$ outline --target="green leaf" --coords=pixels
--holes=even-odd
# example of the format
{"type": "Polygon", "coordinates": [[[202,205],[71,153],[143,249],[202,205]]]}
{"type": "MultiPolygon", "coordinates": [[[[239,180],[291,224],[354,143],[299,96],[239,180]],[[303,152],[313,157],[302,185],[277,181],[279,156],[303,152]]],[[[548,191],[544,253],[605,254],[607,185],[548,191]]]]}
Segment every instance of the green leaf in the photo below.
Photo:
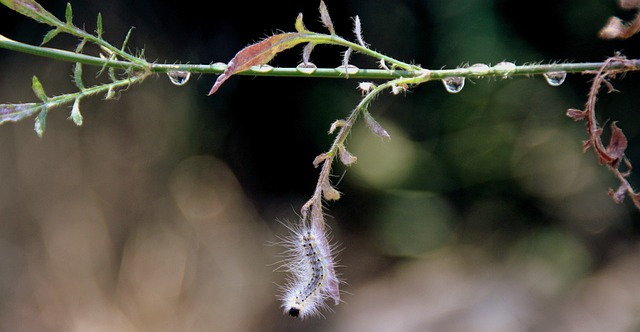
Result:
{"type": "Polygon", "coordinates": [[[46,102],[48,101],[48,97],[47,97],[42,85],[38,79],[34,74],[32,81],[32,88],[35,94],[41,101],[46,102]]]}
{"type": "Polygon", "coordinates": [[[115,92],[116,92],[112,84],[108,89],[106,95],[105,94],[105,99],[108,100],[113,99],[115,96],[115,92]]]}
{"type": "Polygon", "coordinates": [[[65,15],[66,20],[67,24],[72,25],[72,18],[73,16],[72,11],[72,7],[70,3],[67,3],[67,5],[65,15]]]}
{"type": "Polygon", "coordinates": [[[103,29],[102,22],[102,18],[101,13],[98,13],[97,19],[96,30],[97,36],[98,38],[102,38],[103,29]]]}
{"type": "Polygon", "coordinates": [[[81,53],[87,41],[86,39],[83,39],[78,45],[76,48],[75,52],[77,53],[81,53]]]}
{"type": "Polygon", "coordinates": [[[47,43],[60,33],[60,30],[56,28],[57,29],[53,29],[46,33],[40,45],[42,46],[43,45],[47,43]]]}
{"type": "Polygon", "coordinates": [[[16,122],[28,117],[32,116],[39,109],[38,104],[34,103],[26,103],[24,104],[0,104],[0,124],[10,121],[12,122],[16,122]]]}
{"type": "Polygon", "coordinates": [[[116,82],[118,80],[115,75],[115,69],[113,67],[109,67],[111,68],[108,68],[108,75],[110,79],[114,82],[116,82]]]}
{"type": "Polygon", "coordinates": [[[299,13],[295,23],[295,27],[296,31],[302,33],[307,32],[303,22],[303,14],[301,13],[299,13]]]}
{"type": "Polygon", "coordinates": [[[48,113],[48,108],[43,108],[35,119],[34,129],[37,134],[40,138],[42,138],[44,134],[46,126],[46,117],[48,113]]]}
{"type": "Polygon", "coordinates": [[[82,126],[83,122],[83,118],[81,113],[80,112],[80,106],[79,108],[80,102],[80,98],[76,98],[73,105],[71,113],[69,118],[78,126],[82,126]]]}
{"type": "Polygon", "coordinates": [[[121,50],[123,52],[125,52],[125,48],[128,42],[133,29],[133,27],[129,29],[125,38],[122,45],[121,50]]]}
{"type": "Polygon", "coordinates": [[[82,67],[81,63],[76,63],[74,67],[74,74],[73,79],[77,87],[78,87],[80,91],[84,91],[85,87],[82,80],[82,67]]]}
{"type": "Polygon", "coordinates": [[[33,0],[0,0],[0,3],[16,11],[21,14],[31,18],[41,23],[50,24],[48,25],[56,26],[61,23],[55,16],[46,10],[39,4],[33,0]]]}

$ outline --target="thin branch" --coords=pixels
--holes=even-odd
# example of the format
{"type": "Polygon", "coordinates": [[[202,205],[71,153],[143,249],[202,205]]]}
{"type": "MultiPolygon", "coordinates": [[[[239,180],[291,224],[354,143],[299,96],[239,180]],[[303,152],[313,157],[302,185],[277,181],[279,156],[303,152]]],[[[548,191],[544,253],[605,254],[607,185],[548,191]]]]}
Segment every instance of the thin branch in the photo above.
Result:
{"type": "MultiPolygon", "coordinates": [[[[0,35],[0,48],[43,57],[88,65],[120,69],[148,70],[155,73],[165,73],[171,71],[184,71],[193,73],[212,74],[220,74],[225,71],[226,65],[220,63],[208,64],[166,64],[150,63],[146,65],[142,65],[128,61],[108,59],[54,48],[32,45],[13,40],[0,35]]],[[[626,60],[625,63],[617,62],[558,63],[550,64],[518,65],[510,76],[523,76],[538,75],[554,71],[564,71],[568,73],[582,73],[599,70],[605,66],[604,70],[609,72],[626,71],[636,71],[640,69],[640,59],[626,60]]],[[[346,78],[343,70],[332,68],[318,68],[311,72],[289,67],[283,68],[276,67],[267,71],[263,69],[257,68],[241,72],[235,75],[286,77],[333,78],[346,78]]],[[[349,74],[349,79],[390,79],[422,75],[420,71],[373,69],[366,68],[349,74]]],[[[487,72],[481,74],[469,68],[430,70],[430,79],[441,79],[451,77],[466,77],[479,78],[501,76],[491,66],[487,72]]],[[[363,51],[362,47],[357,44],[348,43],[358,51],[363,51]]],[[[385,56],[385,61],[390,62],[385,56]]]]}

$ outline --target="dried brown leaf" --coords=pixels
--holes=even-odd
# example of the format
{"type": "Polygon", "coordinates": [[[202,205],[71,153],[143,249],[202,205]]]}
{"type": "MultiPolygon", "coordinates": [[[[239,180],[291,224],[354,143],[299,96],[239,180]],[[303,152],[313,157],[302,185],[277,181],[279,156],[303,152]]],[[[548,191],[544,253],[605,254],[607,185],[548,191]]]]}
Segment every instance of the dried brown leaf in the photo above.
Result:
{"type": "Polygon", "coordinates": [[[613,39],[620,38],[623,34],[625,29],[625,25],[621,19],[617,17],[610,17],[606,24],[599,32],[599,37],[603,39],[613,39]]]}
{"type": "Polygon", "coordinates": [[[629,38],[634,35],[640,31],[640,13],[631,21],[626,23],[617,17],[610,17],[605,26],[601,29],[599,33],[599,37],[603,39],[625,39],[629,38]]]}
{"type": "Polygon", "coordinates": [[[607,155],[614,160],[618,161],[624,156],[628,143],[627,139],[620,128],[619,128],[614,121],[611,125],[611,137],[608,145],[606,149],[607,155]]]}
{"type": "Polygon", "coordinates": [[[334,201],[339,200],[341,196],[340,192],[333,187],[329,182],[328,180],[322,183],[322,190],[323,198],[329,201],[334,201]]]}
{"type": "Polygon", "coordinates": [[[327,154],[325,153],[323,153],[317,156],[316,157],[313,162],[314,167],[316,168],[328,158],[327,154]]]}
{"type": "Polygon", "coordinates": [[[371,116],[369,112],[364,112],[364,118],[365,122],[371,131],[373,133],[382,138],[389,139],[390,139],[390,136],[386,130],[371,116]]]}
{"type": "Polygon", "coordinates": [[[330,129],[328,133],[331,134],[333,134],[337,128],[342,127],[347,123],[343,120],[336,120],[331,124],[330,129]]]}
{"type": "Polygon", "coordinates": [[[348,151],[344,145],[340,145],[338,149],[338,154],[341,162],[346,166],[350,166],[356,162],[357,161],[357,157],[353,155],[348,151]]]}
{"type": "Polygon", "coordinates": [[[614,190],[610,188],[608,192],[608,195],[612,198],[615,203],[620,204],[622,203],[625,197],[626,193],[628,189],[628,183],[625,182],[620,185],[618,189],[614,191],[614,190]]]}

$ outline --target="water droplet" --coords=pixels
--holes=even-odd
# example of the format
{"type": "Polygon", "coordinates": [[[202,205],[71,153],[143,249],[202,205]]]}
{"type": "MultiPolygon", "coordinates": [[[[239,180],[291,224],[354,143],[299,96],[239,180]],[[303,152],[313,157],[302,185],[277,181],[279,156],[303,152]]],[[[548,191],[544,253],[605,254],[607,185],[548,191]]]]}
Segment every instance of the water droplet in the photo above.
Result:
{"type": "Polygon", "coordinates": [[[266,73],[272,71],[274,68],[272,66],[268,65],[264,64],[266,65],[253,66],[252,65],[251,70],[257,72],[266,73]]]}
{"type": "Polygon", "coordinates": [[[510,75],[516,70],[516,66],[514,63],[510,62],[500,62],[493,67],[493,72],[494,70],[495,74],[500,75],[504,78],[506,78],[510,75]]]}
{"type": "Polygon", "coordinates": [[[450,77],[448,78],[442,79],[442,82],[446,89],[449,93],[456,93],[460,92],[463,88],[465,83],[465,78],[463,77],[450,77]]]}
{"type": "Polygon", "coordinates": [[[302,63],[297,66],[296,69],[298,71],[305,74],[311,74],[316,71],[317,68],[316,65],[310,62],[306,63],[302,63]]]}
{"type": "Polygon", "coordinates": [[[490,70],[490,68],[488,65],[480,63],[476,63],[476,64],[471,65],[468,69],[471,74],[477,76],[483,76],[488,74],[490,70]]]}
{"type": "Polygon", "coordinates": [[[189,81],[190,75],[192,73],[185,71],[179,71],[175,70],[177,71],[171,71],[167,72],[167,74],[170,80],[174,85],[181,86],[185,84],[189,81]]]}
{"type": "Polygon", "coordinates": [[[552,72],[547,72],[543,74],[548,84],[555,87],[555,86],[559,86],[565,81],[567,74],[566,72],[562,71],[554,71],[552,72]]]}
{"type": "Polygon", "coordinates": [[[218,62],[214,63],[210,66],[213,67],[215,69],[217,69],[223,71],[227,68],[227,64],[222,62],[218,62]]]}
{"type": "Polygon", "coordinates": [[[345,70],[345,66],[343,65],[340,66],[335,69],[341,73],[344,73],[350,75],[352,75],[358,73],[359,69],[359,68],[353,65],[348,65],[345,70]]]}

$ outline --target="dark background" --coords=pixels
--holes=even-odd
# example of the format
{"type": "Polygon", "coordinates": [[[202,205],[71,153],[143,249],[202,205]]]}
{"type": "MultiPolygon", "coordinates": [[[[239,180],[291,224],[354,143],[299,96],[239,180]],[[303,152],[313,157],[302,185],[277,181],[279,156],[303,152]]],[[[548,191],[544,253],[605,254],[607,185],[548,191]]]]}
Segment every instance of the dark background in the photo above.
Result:
{"type": "MultiPolygon", "coordinates": [[[[618,206],[607,196],[607,188],[618,186],[612,174],[598,164],[592,151],[583,154],[581,144],[587,137],[583,123],[575,123],[564,115],[567,108],[583,108],[591,76],[574,74],[561,87],[549,87],[541,77],[471,80],[460,94],[449,95],[438,81],[425,84],[397,97],[386,93],[372,104],[371,112],[391,134],[391,141],[382,141],[358,124],[347,145],[359,159],[348,171],[339,164],[333,172],[343,199],[327,205],[328,220],[339,248],[345,302],[322,318],[299,322],[282,315],[275,297],[284,275],[274,272],[280,248],[270,245],[287,232],[279,222],[296,222],[296,213],[312,192],[319,172],[310,162],[329,147],[333,137],[326,134],[332,121],[347,116],[361,97],[355,80],[231,77],[213,97],[206,96],[216,77],[196,75],[186,86],[176,87],[162,74],[119,94],[117,100],[86,99],[81,104],[85,125],[76,128],[63,108],[50,112],[44,139],[36,137],[31,120],[0,126],[0,330],[27,331],[97,330],[236,331],[258,330],[433,331],[627,331],[639,328],[640,289],[636,280],[640,271],[639,214],[629,200],[618,206]]],[[[606,0],[540,1],[528,5],[512,1],[422,1],[326,1],[338,34],[352,39],[352,16],[360,15],[365,42],[387,55],[434,70],[478,63],[597,62],[619,51],[631,58],[638,58],[637,36],[625,41],[602,41],[596,34],[612,14],[627,19],[635,15],[606,0]]],[[[74,23],[92,32],[98,11],[102,13],[106,40],[118,45],[132,26],[131,51],[143,50],[147,60],[166,63],[226,63],[241,48],[279,31],[291,31],[300,11],[308,29],[321,32],[316,2],[247,4],[242,3],[83,1],[73,4],[74,23]]],[[[0,50],[0,103],[36,101],[29,84],[36,74],[50,95],[74,91],[70,64],[0,50]]],[[[599,95],[598,110],[600,123],[618,122],[630,141],[627,155],[633,164],[640,164],[636,74],[630,73],[612,83],[619,92],[599,95]]],[[[1,7],[0,35],[37,45],[48,28],[1,7]]],[[[343,49],[319,45],[311,58],[320,67],[338,67],[343,49]]],[[[300,63],[300,47],[277,56],[272,65],[292,67],[300,63]]],[[[44,0],[41,5],[63,18],[66,2],[44,0]]],[[[73,49],[78,40],[59,35],[48,46],[73,49]]],[[[355,54],[351,61],[360,68],[376,67],[375,61],[355,54]]],[[[85,67],[85,81],[101,82],[92,69],[85,67]]]]}

